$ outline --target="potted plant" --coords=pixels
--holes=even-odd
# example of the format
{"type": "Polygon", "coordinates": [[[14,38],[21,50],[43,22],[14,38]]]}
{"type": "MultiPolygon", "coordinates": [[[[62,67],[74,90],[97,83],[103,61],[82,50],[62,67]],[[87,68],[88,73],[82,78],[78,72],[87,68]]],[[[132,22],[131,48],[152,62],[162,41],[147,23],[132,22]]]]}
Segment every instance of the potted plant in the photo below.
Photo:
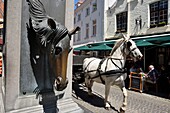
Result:
{"type": "Polygon", "coordinates": [[[164,22],[159,22],[159,24],[157,25],[162,26],[166,25],[166,22],[162,21],[164,22]]]}
{"type": "Polygon", "coordinates": [[[150,28],[153,28],[157,26],[156,24],[150,24],[150,28]]]}

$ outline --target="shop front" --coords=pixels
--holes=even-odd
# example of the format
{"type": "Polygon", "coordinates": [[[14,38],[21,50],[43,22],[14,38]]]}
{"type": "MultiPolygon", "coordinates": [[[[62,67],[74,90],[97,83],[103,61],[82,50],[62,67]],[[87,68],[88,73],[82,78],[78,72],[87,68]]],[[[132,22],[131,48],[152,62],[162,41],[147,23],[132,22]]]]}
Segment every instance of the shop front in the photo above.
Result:
{"type": "MultiPolygon", "coordinates": [[[[149,65],[154,65],[155,69],[159,72],[159,76],[157,82],[157,89],[159,94],[160,92],[166,96],[167,97],[170,93],[170,82],[169,84],[170,78],[169,80],[170,76],[170,33],[162,34],[147,35],[139,36],[131,36],[135,41],[137,45],[140,49],[142,52],[144,56],[143,62],[142,62],[141,66],[146,74],[149,71],[148,68],[149,65]]],[[[155,89],[154,90],[155,92],[155,89]]]]}

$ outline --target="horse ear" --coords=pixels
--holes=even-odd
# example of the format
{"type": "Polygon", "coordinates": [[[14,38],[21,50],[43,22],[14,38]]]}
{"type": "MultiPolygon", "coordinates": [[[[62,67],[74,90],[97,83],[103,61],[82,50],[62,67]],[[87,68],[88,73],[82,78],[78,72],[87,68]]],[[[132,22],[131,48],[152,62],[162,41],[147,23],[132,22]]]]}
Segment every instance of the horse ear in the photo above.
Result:
{"type": "Polygon", "coordinates": [[[49,26],[51,29],[56,29],[56,24],[54,20],[50,18],[49,17],[47,21],[49,26]]]}
{"type": "Polygon", "coordinates": [[[124,39],[127,40],[127,39],[126,35],[122,33],[124,39]]]}
{"type": "Polygon", "coordinates": [[[129,40],[129,36],[122,33],[124,39],[128,41],[129,40]]]}

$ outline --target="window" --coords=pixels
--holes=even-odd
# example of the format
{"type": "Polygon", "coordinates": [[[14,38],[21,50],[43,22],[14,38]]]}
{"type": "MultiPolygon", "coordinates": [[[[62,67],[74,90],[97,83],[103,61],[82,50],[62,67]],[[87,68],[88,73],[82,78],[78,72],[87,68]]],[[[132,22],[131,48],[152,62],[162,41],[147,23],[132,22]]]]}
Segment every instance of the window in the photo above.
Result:
{"type": "Polygon", "coordinates": [[[116,15],[117,23],[117,32],[126,32],[127,30],[127,12],[124,12],[116,15]]]}
{"type": "Polygon", "coordinates": [[[92,12],[96,11],[97,9],[97,2],[96,0],[94,4],[93,2],[92,8],[92,12]]]}
{"type": "Polygon", "coordinates": [[[86,38],[90,37],[89,36],[89,24],[86,24],[86,38]]]}
{"type": "Polygon", "coordinates": [[[81,19],[81,14],[78,14],[78,20],[76,21],[80,21],[81,19]]]}
{"type": "Polygon", "coordinates": [[[73,42],[76,42],[76,35],[75,33],[73,40],[73,42]]]}
{"type": "Polygon", "coordinates": [[[88,8],[90,7],[86,8],[86,16],[90,15],[90,8],[88,8]]]}
{"type": "Polygon", "coordinates": [[[81,31],[78,31],[78,34],[77,38],[78,36],[77,41],[79,41],[81,40],[81,31]]]}
{"type": "Polygon", "coordinates": [[[155,2],[151,4],[150,5],[150,27],[152,28],[158,26],[156,27],[167,25],[168,19],[168,0],[160,0],[162,1],[155,2]]]}
{"type": "Polygon", "coordinates": [[[93,20],[93,34],[91,35],[96,36],[96,27],[97,29],[96,24],[96,20],[93,20]]]}

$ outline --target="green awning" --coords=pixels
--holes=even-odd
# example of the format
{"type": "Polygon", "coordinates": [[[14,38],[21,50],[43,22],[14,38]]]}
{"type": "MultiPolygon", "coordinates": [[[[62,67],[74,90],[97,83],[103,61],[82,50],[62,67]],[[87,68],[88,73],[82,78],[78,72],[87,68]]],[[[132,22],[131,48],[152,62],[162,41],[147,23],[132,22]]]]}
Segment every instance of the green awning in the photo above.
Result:
{"type": "Polygon", "coordinates": [[[140,36],[139,38],[138,36],[139,39],[135,39],[134,40],[137,44],[137,46],[145,46],[156,45],[160,45],[165,44],[165,46],[167,42],[167,45],[170,41],[170,35],[166,35],[168,36],[156,36],[144,38],[140,39],[140,36]]]}
{"type": "MultiPolygon", "coordinates": [[[[155,36],[154,35],[152,36],[146,36],[146,39],[145,36],[136,37],[133,39],[136,43],[137,46],[142,46],[140,47],[147,46],[165,46],[170,45],[170,35],[164,34],[164,36],[157,36],[159,35],[155,36]]],[[[111,41],[106,41],[98,42],[91,44],[90,44],[83,46],[75,48],[73,49],[76,50],[91,51],[96,51],[105,50],[103,51],[108,50],[112,50],[112,47],[109,47],[112,46],[113,46],[115,42],[115,40],[109,40],[111,41]],[[109,46],[107,45],[111,45],[109,46]]]]}
{"type": "Polygon", "coordinates": [[[170,42],[170,36],[158,36],[160,37],[150,38],[149,38],[145,40],[154,44],[161,44],[165,43],[170,42]]]}
{"type": "Polygon", "coordinates": [[[113,49],[109,46],[103,43],[102,45],[102,42],[99,46],[99,44],[95,45],[96,44],[92,45],[87,45],[75,48],[74,47],[75,52],[76,50],[79,51],[81,50],[86,51],[104,51],[111,50],[113,49]]]}
{"type": "Polygon", "coordinates": [[[88,48],[92,51],[104,51],[111,50],[113,49],[109,46],[105,44],[102,44],[97,46],[93,46],[90,48],[88,48]]]}
{"type": "Polygon", "coordinates": [[[136,41],[136,45],[139,46],[151,46],[156,45],[145,40],[139,40],[141,41],[136,41]]]}
{"type": "Polygon", "coordinates": [[[170,44],[170,42],[166,43],[161,44],[161,46],[169,46],[170,44]]]}
{"type": "Polygon", "coordinates": [[[90,48],[89,47],[85,45],[86,46],[83,46],[79,47],[73,49],[79,51],[81,50],[86,51],[90,50],[90,48]]]}

